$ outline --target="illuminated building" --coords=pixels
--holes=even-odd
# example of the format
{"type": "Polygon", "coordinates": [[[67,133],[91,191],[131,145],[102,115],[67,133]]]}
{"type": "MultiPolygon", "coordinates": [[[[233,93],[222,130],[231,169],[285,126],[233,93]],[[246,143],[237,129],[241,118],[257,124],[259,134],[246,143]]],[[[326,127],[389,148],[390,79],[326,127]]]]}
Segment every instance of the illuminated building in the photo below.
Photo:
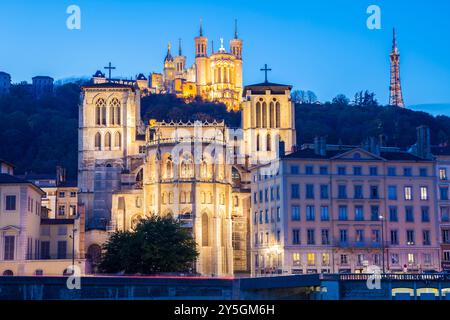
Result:
{"type": "Polygon", "coordinates": [[[208,54],[208,39],[203,33],[202,25],[200,25],[199,36],[195,37],[195,63],[189,68],[186,67],[186,57],[182,55],[181,40],[179,46],[178,55],[173,57],[171,52],[170,43],[164,60],[163,77],[163,81],[158,81],[152,82],[152,90],[158,92],[173,93],[180,97],[187,98],[197,95],[206,100],[213,101],[217,101],[226,104],[228,110],[239,110],[243,87],[242,70],[242,57],[243,41],[238,36],[236,26],[234,37],[230,42],[230,49],[228,53],[224,46],[223,39],[221,39],[221,45],[216,53],[212,47],[210,54],[208,54]]]}

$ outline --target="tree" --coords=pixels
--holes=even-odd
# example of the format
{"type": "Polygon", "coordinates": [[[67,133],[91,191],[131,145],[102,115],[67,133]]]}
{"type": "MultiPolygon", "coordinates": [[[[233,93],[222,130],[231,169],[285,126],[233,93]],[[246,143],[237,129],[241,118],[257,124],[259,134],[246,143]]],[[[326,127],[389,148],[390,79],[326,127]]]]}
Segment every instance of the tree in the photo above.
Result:
{"type": "Polygon", "coordinates": [[[350,104],[350,100],[343,94],[339,94],[332,100],[332,104],[340,106],[348,106],[350,104]]]}
{"type": "Polygon", "coordinates": [[[306,102],[306,92],[302,90],[294,90],[291,94],[291,100],[296,104],[302,104],[306,102]]]}
{"type": "Polygon", "coordinates": [[[192,266],[192,264],[198,255],[195,242],[190,231],[182,226],[180,222],[174,220],[170,217],[165,217],[153,216],[146,219],[142,219],[132,231],[121,231],[115,232],[103,246],[102,260],[99,266],[99,270],[104,273],[115,273],[122,272],[126,274],[149,274],[173,272],[188,272],[192,266]]]}
{"type": "Polygon", "coordinates": [[[353,104],[356,106],[379,106],[378,102],[375,98],[375,93],[367,91],[360,91],[355,94],[353,104]]]}
{"type": "Polygon", "coordinates": [[[309,90],[306,93],[306,102],[309,104],[313,104],[317,102],[317,97],[315,93],[309,90]]]}

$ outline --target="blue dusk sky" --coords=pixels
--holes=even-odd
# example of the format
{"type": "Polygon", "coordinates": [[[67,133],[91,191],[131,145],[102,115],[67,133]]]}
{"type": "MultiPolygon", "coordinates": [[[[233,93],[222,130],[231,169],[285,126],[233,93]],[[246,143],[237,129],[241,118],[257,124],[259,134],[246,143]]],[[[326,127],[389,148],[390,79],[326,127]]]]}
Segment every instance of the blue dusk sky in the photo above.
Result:
{"type": "Polygon", "coordinates": [[[392,43],[392,28],[396,26],[401,57],[401,73],[406,105],[450,103],[450,0],[335,0],[296,0],[272,1],[258,0],[196,1],[104,0],[40,1],[2,0],[0,4],[0,71],[11,73],[13,82],[28,81],[35,75],[48,75],[58,79],[91,75],[110,61],[117,67],[113,76],[133,77],[139,73],[161,72],[168,40],[176,53],[179,38],[183,39],[183,52],[188,58],[188,65],[192,65],[194,49],[193,39],[198,33],[200,16],[203,18],[204,34],[219,47],[221,36],[227,45],[234,32],[234,18],[238,19],[239,36],[244,40],[244,85],[264,81],[263,73],[258,70],[266,63],[274,70],[269,73],[269,81],[290,84],[298,89],[315,91],[320,101],[330,100],[341,92],[352,98],[356,91],[366,89],[375,92],[380,103],[388,103],[389,71],[389,54],[392,43]],[[74,4],[81,8],[81,30],[70,30],[66,27],[67,7],[74,4]],[[377,4],[381,9],[381,30],[369,30],[366,25],[368,5],[377,4]]]}

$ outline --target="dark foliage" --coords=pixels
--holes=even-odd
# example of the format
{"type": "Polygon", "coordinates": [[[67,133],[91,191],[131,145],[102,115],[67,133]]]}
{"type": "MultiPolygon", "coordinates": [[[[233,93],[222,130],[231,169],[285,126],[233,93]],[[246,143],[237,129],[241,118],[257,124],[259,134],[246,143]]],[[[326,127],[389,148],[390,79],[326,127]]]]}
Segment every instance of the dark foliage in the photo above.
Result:
{"type": "Polygon", "coordinates": [[[155,119],[159,121],[165,120],[166,121],[194,121],[198,120],[211,122],[215,120],[219,121],[224,120],[229,127],[239,127],[241,120],[241,112],[227,112],[225,104],[206,102],[197,97],[194,101],[187,103],[182,99],[180,99],[173,95],[149,95],[151,96],[144,97],[141,102],[141,112],[143,116],[143,120],[147,123],[149,119],[155,119]]]}
{"type": "MultiPolygon", "coordinates": [[[[57,164],[66,167],[70,178],[75,178],[77,171],[77,149],[78,108],[81,82],[66,84],[56,87],[54,95],[35,100],[23,86],[13,86],[9,95],[0,96],[0,158],[13,163],[17,166],[16,173],[32,172],[39,173],[53,173],[57,164]]],[[[355,100],[350,103],[349,99],[342,95],[337,96],[331,103],[319,104],[310,104],[300,99],[296,107],[296,121],[298,144],[312,142],[315,136],[327,136],[329,143],[359,144],[368,136],[377,136],[382,133],[386,135],[388,144],[393,146],[408,147],[416,141],[416,126],[427,125],[431,128],[432,144],[450,142],[450,118],[446,116],[434,117],[426,113],[391,107],[382,107],[378,105],[372,93],[361,91],[355,95],[355,100]]],[[[145,122],[153,118],[158,120],[191,121],[199,120],[203,121],[224,120],[229,127],[240,127],[241,112],[227,113],[224,105],[207,102],[197,99],[189,103],[170,95],[151,95],[141,100],[141,114],[145,122]]]]}
{"type": "Polygon", "coordinates": [[[160,217],[154,216],[150,218],[141,220],[133,231],[129,232],[115,232],[104,245],[103,248],[102,260],[99,267],[100,271],[104,273],[147,274],[178,272],[188,272],[192,267],[192,263],[198,255],[196,248],[196,244],[189,230],[181,226],[180,222],[174,220],[170,217],[160,217]]]}
{"type": "Polygon", "coordinates": [[[70,178],[76,177],[77,153],[78,105],[80,93],[80,85],[71,83],[56,87],[54,96],[49,96],[36,100],[31,95],[23,86],[12,86],[10,95],[0,96],[0,158],[11,162],[16,165],[16,172],[53,173],[57,165],[66,166],[70,178]]]}
{"type": "Polygon", "coordinates": [[[346,105],[340,98],[338,104],[327,103],[322,105],[296,104],[296,123],[298,144],[309,143],[313,141],[315,136],[327,136],[327,143],[359,144],[369,137],[377,137],[383,133],[386,137],[386,142],[388,146],[408,147],[416,142],[416,127],[423,125],[429,126],[431,130],[432,144],[446,143],[450,141],[450,118],[446,116],[434,117],[426,113],[403,109],[397,107],[365,106],[346,105]]]}

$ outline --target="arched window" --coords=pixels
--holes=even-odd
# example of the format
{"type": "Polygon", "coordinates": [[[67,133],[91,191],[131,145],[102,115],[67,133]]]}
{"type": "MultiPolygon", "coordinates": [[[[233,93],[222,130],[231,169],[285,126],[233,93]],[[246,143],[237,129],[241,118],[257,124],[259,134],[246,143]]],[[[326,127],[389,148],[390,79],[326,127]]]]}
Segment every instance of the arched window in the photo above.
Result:
{"type": "Polygon", "coordinates": [[[194,167],[192,159],[190,155],[186,154],[183,156],[183,160],[181,161],[180,168],[180,177],[183,178],[190,178],[194,176],[194,167]]]}
{"type": "Polygon", "coordinates": [[[120,132],[116,132],[115,135],[114,142],[114,146],[117,148],[121,148],[121,136],[120,132]]]}
{"type": "Polygon", "coordinates": [[[169,199],[169,204],[173,204],[173,193],[171,192],[169,192],[169,197],[168,201],[169,199]]]}
{"type": "Polygon", "coordinates": [[[117,98],[113,98],[111,101],[110,106],[110,114],[112,115],[110,120],[110,124],[115,125],[120,125],[120,113],[121,105],[118,99],[117,98]]]}
{"type": "Polygon", "coordinates": [[[201,168],[201,177],[204,178],[208,178],[208,166],[206,161],[202,161],[201,168]]]}
{"type": "Polygon", "coordinates": [[[265,128],[267,127],[267,103],[265,102],[263,102],[262,107],[262,127],[265,128]]]}
{"type": "Polygon", "coordinates": [[[224,247],[226,243],[227,228],[225,227],[227,226],[226,221],[225,219],[221,219],[221,246],[224,247]]]}
{"type": "Polygon", "coordinates": [[[204,204],[206,203],[206,196],[205,192],[201,192],[201,203],[204,204]]]}
{"type": "Polygon", "coordinates": [[[232,181],[233,187],[240,187],[241,183],[241,177],[238,170],[234,167],[232,167],[232,181]]]}
{"type": "Polygon", "coordinates": [[[202,246],[205,247],[209,246],[209,232],[208,228],[209,228],[208,214],[206,212],[202,214],[202,246]]]}
{"type": "Polygon", "coordinates": [[[43,270],[41,269],[36,269],[35,271],[35,275],[38,276],[42,276],[43,274],[43,270]]]}
{"type": "Polygon", "coordinates": [[[260,136],[258,133],[256,136],[256,151],[260,151],[260,136]]]}
{"type": "MultiPolygon", "coordinates": [[[[102,117],[103,115],[102,113],[104,108],[106,108],[106,103],[104,99],[102,98],[100,98],[96,101],[95,106],[95,121],[96,125],[99,125],[104,124],[103,121],[102,117]]],[[[105,117],[106,118],[106,114],[105,117]]],[[[104,120],[106,121],[106,119],[104,120]]],[[[106,112],[106,109],[105,110],[106,112]]]]}
{"type": "Polygon", "coordinates": [[[276,105],[276,128],[280,128],[280,111],[281,113],[280,109],[281,107],[279,102],[277,102],[276,105]]]}
{"type": "Polygon", "coordinates": [[[272,149],[272,145],[271,147],[272,141],[271,143],[271,138],[270,134],[267,134],[266,141],[266,149],[267,151],[271,151],[272,149]]]}
{"type": "Polygon", "coordinates": [[[114,107],[110,107],[109,110],[109,119],[110,125],[114,125],[115,123],[115,109],[114,107]]]}
{"type": "Polygon", "coordinates": [[[101,150],[101,135],[98,131],[95,136],[95,149],[97,150],[101,150]]]}
{"type": "Polygon", "coordinates": [[[261,104],[262,103],[258,102],[256,104],[256,128],[259,128],[261,125],[261,104]]]}
{"type": "Polygon", "coordinates": [[[270,122],[269,126],[270,128],[274,128],[275,126],[275,106],[274,102],[271,102],[270,105],[270,122]]]}
{"type": "Polygon", "coordinates": [[[105,135],[105,149],[107,150],[111,150],[111,135],[108,131],[105,135]]]}
{"type": "Polygon", "coordinates": [[[172,178],[173,176],[173,162],[171,160],[167,160],[166,165],[166,178],[172,178]]]}
{"type": "Polygon", "coordinates": [[[234,144],[233,142],[234,154],[236,156],[238,156],[240,151],[239,148],[239,141],[237,137],[236,136],[233,138],[234,144]]]}

